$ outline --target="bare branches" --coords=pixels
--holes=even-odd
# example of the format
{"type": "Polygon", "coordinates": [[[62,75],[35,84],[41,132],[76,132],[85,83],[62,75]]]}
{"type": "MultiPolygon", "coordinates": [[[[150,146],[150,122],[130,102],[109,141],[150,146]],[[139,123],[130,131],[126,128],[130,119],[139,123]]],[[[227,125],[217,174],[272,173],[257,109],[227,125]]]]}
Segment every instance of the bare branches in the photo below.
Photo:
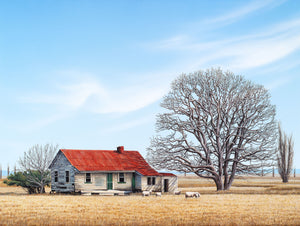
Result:
{"type": "MultiPolygon", "coordinates": [[[[172,133],[163,137],[159,136],[152,139],[151,145],[148,149],[148,159],[155,167],[186,172],[193,172],[202,177],[209,177],[214,178],[215,182],[222,183],[222,177],[228,177],[237,173],[251,173],[256,171],[256,161],[260,163],[264,160],[265,165],[269,165],[274,159],[275,150],[274,145],[276,138],[275,107],[270,104],[270,95],[266,89],[230,72],[224,72],[219,69],[212,69],[205,72],[200,71],[187,75],[183,74],[172,83],[171,90],[160,105],[168,111],[158,115],[156,124],[157,132],[164,134],[172,133]]],[[[221,189],[229,188],[231,184],[226,184],[218,187],[221,189]]],[[[225,183],[233,183],[227,178],[225,183]]]]}
{"type": "Polygon", "coordinates": [[[288,182],[292,169],[294,152],[294,145],[293,141],[292,136],[288,136],[283,132],[279,123],[278,128],[279,133],[278,148],[277,162],[278,164],[278,171],[284,183],[288,182]]]}
{"type": "Polygon", "coordinates": [[[40,188],[40,193],[44,192],[44,186],[50,182],[49,177],[49,172],[48,168],[52,161],[57,151],[58,147],[58,145],[47,144],[43,146],[38,144],[31,147],[26,153],[25,151],[23,157],[19,159],[19,163],[21,170],[27,172],[27,176],[28,182],[29,182],[40,188]]]}

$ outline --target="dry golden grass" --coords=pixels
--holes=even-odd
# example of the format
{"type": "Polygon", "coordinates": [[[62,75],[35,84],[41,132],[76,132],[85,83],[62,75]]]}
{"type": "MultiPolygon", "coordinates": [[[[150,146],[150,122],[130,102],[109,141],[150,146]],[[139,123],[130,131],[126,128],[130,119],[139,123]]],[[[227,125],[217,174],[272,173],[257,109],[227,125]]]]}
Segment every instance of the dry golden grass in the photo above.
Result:
{"type": "Polygon", "coordinates": [[[287,184],[282,184],[278,180],[254,178],[240,179],[236,180],[231,192],[232,194],[224,192],[216,192],[208,181],[192,177],[190,178],[179,178],[180,190],[189,190],[202,191],[202,196],[198,199],[185,199],[184,195],[177,196],[171,195],[144,197],[140,195],[134,195],[121,197],[115,196],[106,197],[100,196],[43,195],[8,195],[0,192],[0,225],[200,225],[288,225],[300,225],[300,195],[297,194],[300,188],[300,179],[287,184]],[[245,193],[245,191],[253,191],[251,195],[245,193]],[[191,184],[191,187],[187,187],[186,184],[191,184]],[[253,194],[258,191],[259,195],[253,194]],[[205,184],[210,185],[205,188],[205,184]]]}
{"type": "Polygon", "coordinates": [[[179,196],[166,195],[161,197],[150,196],[152,197],[130,196],[125,197],[77,196],[43,196],[39,195],[25,196],[0,196],[0,220],[1,224],[22,225],[129,225],[174,225],[193,224],[234,225],[291,224],[300,224],[300,219],[299,215],[300,207],[300,196],[296,195],[239,195],[224,194],[220,195],[204,195],[199,199],[185,199],[183,195],[179,196]]]}
{"type": "Polygon", "coordinates": [[[206,179],[202,179],[198,177],[194,176],[186,176],[188,177],[180,176],[178,185],[180,189],[184,192],[189,191],[197,191],[203,194],[218,194],[222,193],[229,194],[300,194],[300,177],[290,179],[289,183],[285,184],[284,185],[279,177],[239,177],[235,179],[233,184],[229,191],[217,192],[214,182],[206,179]]]}

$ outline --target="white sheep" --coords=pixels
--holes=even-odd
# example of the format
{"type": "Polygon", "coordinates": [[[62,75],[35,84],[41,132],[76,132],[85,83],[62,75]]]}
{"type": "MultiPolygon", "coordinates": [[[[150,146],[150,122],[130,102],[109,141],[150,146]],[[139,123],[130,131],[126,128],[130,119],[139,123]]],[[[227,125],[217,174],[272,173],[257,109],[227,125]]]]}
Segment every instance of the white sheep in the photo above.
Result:
{"type": "Polygon", "coordinates": [[[181,191],[177,191],[179,190],[175,191],[174,190],[174,195],[180,195],[181,193],[181,191]]]}
{"type": "Polygon", "coordinates": [[[194,198],[192,197],[199,198],[200,196],[201,195],[197,192],[186,192],[185,194],[185,198],[194,198]]]}
{"type": "Polygon", "coordinates": [[[161,197],[162,193],[160,192],[156,192],[156,196],[157,196],[161,197]]]}
{"type": "Polygon", "coordinates": [[[150,196],[151,195],[151,191],[143,191],[142,194],[144,196],[150,196]]]}

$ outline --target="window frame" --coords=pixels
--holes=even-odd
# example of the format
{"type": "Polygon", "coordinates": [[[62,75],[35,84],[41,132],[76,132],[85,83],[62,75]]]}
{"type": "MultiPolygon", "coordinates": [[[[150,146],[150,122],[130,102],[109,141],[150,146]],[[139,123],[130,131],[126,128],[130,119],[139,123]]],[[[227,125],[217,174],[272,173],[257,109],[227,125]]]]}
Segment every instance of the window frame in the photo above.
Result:
{"type": "Polygon", "coordinates": [[[70,183],[70,171],[65,171],[65,177],[66,183],[70,183]]]}
{"type": "Polygon", "coordinates": [[[54,171],[54,182],[58,182],[58,171],[56,171],[58,170],[54,171]]]}
{"type": "Polygon", "coordinates": [[[118,183],[126,183],[125,178],[125,173],[121,172],[118,174],[118,183]],[[121,176],[122,174],[122,177],[121,176]],[[122,182],[121,180],[122,179],[122,182]]]}
{"type": "Polygon", "coordinates": [[[152,177],[152,185],[155,185],[156,183],[156,177],[152,177]]]}
{"type": "Polygon", "coordinates": [[[86,173],[85,176],[85,183],[89,183],[87,184],[92,183],[92,180],[91,173],[86,173]]]}
{"type": "Polygon", "coordinates": [[[155,185],[156,183],[156,177],[147,177],[147,185],[151,186],[149,185],[155,185]]]}

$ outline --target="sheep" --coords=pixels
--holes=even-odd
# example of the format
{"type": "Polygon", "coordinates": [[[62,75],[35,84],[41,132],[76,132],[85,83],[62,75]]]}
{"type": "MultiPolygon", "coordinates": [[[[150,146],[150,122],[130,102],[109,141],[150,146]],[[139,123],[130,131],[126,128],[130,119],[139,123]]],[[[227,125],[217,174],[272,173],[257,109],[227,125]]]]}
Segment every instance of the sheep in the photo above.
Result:
{"type": "Polygon", "coordinates": [[[186,192],[185,194],[185,198],[189,198],[189,197],[191,198],[196,197],[194,198],[199,198],[200,196],[201,195],[197,192],[186,192]]]}
{"type": "Polygon", "coordinates": [[[157,196],[161,197],[162,193],[160,192],[156,192],[156,196],[157,196]]]}
{"type": "Polygon", "coordinates": [[[151,195],[151,191],[143,191],[142,194],[144,196],[150,196],[151,195]]]}
{"type": "Polygon", "coordinates": [[[181,193],[181,191],[176,191],[175,190],[174,195],[180,195],[181,193]]]}

